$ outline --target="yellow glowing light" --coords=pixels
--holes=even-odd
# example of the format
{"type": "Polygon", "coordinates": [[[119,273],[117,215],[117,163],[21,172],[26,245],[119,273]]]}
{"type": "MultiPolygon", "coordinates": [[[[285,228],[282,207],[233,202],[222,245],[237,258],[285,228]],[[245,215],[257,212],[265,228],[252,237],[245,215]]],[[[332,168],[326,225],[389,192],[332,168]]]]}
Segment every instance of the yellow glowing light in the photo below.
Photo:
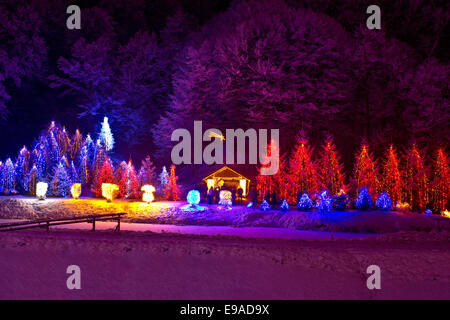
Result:
{"type": "Polygon", "coordinates": [[[114,197],[116,192],[119,190],[119,186],[115,184],[103,183],[102,186],[102,195],[107,201],[108,202],[112,201],[114,197]]]}
{"type": "Polygon", "coordinates": [[[404,203],[400,202],[397,202],[396,207],[396,209],[402,211],[406,211],[410,210],[410,204],[405,202],[404,203]]]}
{"type": "Polygon", "coordinates": [[[339,194],[338,192],[337,196],[341,196],[346,194],[347,193],[343,190],[345,189],[340,189],[339,194]]]}
{"type": "Polygon", "coordinates": [[[142,185],[141,191],[145,191],[144,192],[142,199],[144,202],[149,203],[153,202],[154,201],[154,197],[153,192],[157,191],[153,185],[144,185],[143,187],[142,185]]]}
{"type": "Polygon", "coordinates": [[[44,200],[46,198],[46,194],[48,189],[48,184],[44,182],[38,182],[36,186],[36,195],[40,200],[44,200]]]}
{"type": "Polygon", "coordinates": [[[444,211],[443,212],[442,210],[441,215],[445,217],[450,218],[450,212],[447,210],[444,211]]]}
{"type": "Polygon", "coordinates": [[[74,199],[78,199],[81,194],[81,184],[79,183],[74,183],[71,188],[71,192],[72,196],[74,199]]]}

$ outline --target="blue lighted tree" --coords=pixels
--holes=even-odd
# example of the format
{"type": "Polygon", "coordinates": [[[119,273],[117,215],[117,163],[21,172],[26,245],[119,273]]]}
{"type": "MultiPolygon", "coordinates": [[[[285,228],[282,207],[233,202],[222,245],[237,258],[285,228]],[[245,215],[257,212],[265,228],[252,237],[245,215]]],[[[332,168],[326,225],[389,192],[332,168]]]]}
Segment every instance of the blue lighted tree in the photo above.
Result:
{"type": "Polygon", "coordinates": [[[266,211],[270,209],[270,206],[268,202],[266,201],[268,200],[265,200],[261,203],[260,208],[261,210],[266,211]]]}
{"type": "Polygon", "coordinates": [[[317,200],[317,207],[319,212],[324,213],[328,212],[332,210],[332,201],[331,197],[328,196],[327,191],[323,191],[319,196],[317,200]]]}
{"type": "Polygon", "coordinates": [[[14,191],[15,189],[15,170],[14,165],[11,159],[9,157],[5,162],[2,169],[2,187],[3,193],[8,194],[14,191]]]}
{"type": "Polygon", "coordinates": [[[70,177],[65,167],[61,162],[56,168],[54,174],[53,178],[51,182],[51,189],[52,195],[62,197],[67,197],[70,193],[71,185],[72,185],[70,177]]]}
{"type": "Polygon", "coordinates": [[[20,151],[18,155],[15,167],[15,174],[16,188],[19,192],[23,193],[23,192],[27,191],[28,187],[27,186],[27,177],[29,169],[30,153],[25,146],[20,150],[20,151]]]}
{"type": "Polygon", "coordinates": [[[313,207],[313,203],[311,199],[309,197],[307,193],[303,193],[303,194],[299,200],[297,206],[298,210],[301,211],[308,211],[312,209],[313,207]]]}
{"type": "Polygon", "coordinates": [[[357,209],[362,210],[369,210],[371,209],[373,205],[372,201],[372,197],[369,193],[367,188],[365,187],[364,187],[359,190],[358,191],[358,197],[357,197],[355,205],[357,209]]]}
{"type": "Polygon", "coordinates": [[[378,210],[391,210],[392,206],[392,202],[388,194],[384,192],[379,195],[379,196],[376,200],[375,205],[378,210]]]}
{"type": "Polygon", "coordinates": [[[289,210],[289,205],[286,199],[285,198],[282,202],[280,207],[281,211],[284,211],[285,212],[289,210]]]}

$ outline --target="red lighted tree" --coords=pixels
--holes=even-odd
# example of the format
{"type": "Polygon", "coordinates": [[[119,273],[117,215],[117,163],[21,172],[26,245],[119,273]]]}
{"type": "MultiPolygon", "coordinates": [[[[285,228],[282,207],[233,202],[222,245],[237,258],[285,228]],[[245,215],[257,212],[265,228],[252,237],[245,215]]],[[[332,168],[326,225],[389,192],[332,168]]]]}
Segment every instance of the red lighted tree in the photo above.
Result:
{"type": "Polygon", "coordinates": [[[430,191],[432,207],[435,212],[439,212],[448,209],[448,204],[450,197],[450,171],[449,169],[448,156],[441,147],[436,153],[436,157],[433,168],[433,172],[430,191]]]}
{"type": "Polygon", "coordinates": [[[387,192],[392,201],[394,205],[399,201],[402,201],[402,190],[403,186],[402,173],[400,168],[398,156],[395,148],[392,144],[387,151],[385,160],[383,165],[382,190],[383,192],[387,192]]]}
{"type": "Polygon", "coordinates": [[[106,157],[104,162],[99,171],[95,174],[93,182],[92,189],[94,196],[99,197],[103,196],[102,195],[102,184],[105,183],[115,183],[114,175],[113,173],[113,169],[110,160],[106,157]]]}
{"type": "Polygon", "coordinates": [[[428,194],[427,190],[428,180],[426,172],[426,168],[424,164],[424,160],[416,144],[412,144],[405,156],[405,174],[404,197],[404,201],[408,202],[413,210],[423,212],[428,201],[428,194]]]}
{"type": "Polygon", "coordinates": [[[179,185],[177,185],[177,182],[178,178],[175,173],[175,165],[170,166],[170,172],[169,179],[168,177],[169,182],[165,188],[164,191],[165,197],[167,200],[176,201],[180,200],[180,194],[179,185]]]}
{"type": "Polygon", "coordinates": [[[356,162],[354,168],[353,177],[353,181],[356,191],[364,187],[366,187],[371,195],[376,198],[379,191],[379,181],[377,173],[377,166],[372,154],[370,153],[369,148],[367,144],[363,143],[359,152],[356,157],[356,162]]]}
{"type": "Polygon", "coordinates": [[[265,155],[265,160],[262,162],[267,164],[262,164],[260,169],[258,167],[258,175],[256,178],[256,188],[258,192],[258,201],[269,200],[270,195],[276,188],[276,183],[274,175],[261,175],[261,168],[266,168],[270,167],[270,163],[268,163],[272,153],[275,149],[273,148],[278,148],[274,139],[267,147],[267,152],[265,155]]]}
{"type": "Polygon", "coordinates": [[[139,181],[134,167],[130,159],[125,169],[122,172],[122,176],[119,183],[119,193],[122,198],[131,199],[135,199],[139,198],[139,181]]]}
{"type": "Polygon", "coordinates": [[[312,148],[308,145],[308,141],[301,135],[298,139],[296,148],[291,156],[289,163],[290,169],[290,177],[291,181],[296,193],[308,193],[311,195],[319,191],[319,181],[316,169],[316,166],[312,159],[312,148]]]}
{"type": "Polygon", "coordinates": [[[334,143],[332,137],[328,137],[325,142],[322,149],[318,162],[319,163],[318,170],[320,180],[320,184],[322,189],[328,190],[331,195],[337,195],[344,187],[344,183],[345,177],[343,171],[343,167],[340,156],[337,151],[334,143]]]}

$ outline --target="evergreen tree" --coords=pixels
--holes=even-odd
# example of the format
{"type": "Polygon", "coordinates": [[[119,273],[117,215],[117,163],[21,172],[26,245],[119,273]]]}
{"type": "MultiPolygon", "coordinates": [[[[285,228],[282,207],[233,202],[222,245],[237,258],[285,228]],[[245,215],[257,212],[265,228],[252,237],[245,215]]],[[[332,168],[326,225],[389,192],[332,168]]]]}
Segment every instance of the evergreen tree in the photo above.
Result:
{"type": "Polygon", "coordinates": [[[376,163],[374,160],[373,155],[369,152],[369,148],[367,144],[363,143],[361,146],[360,152],[357,154],[356,161],[354,168],[353,177],[353,181],[355,185],[355,189],[367,188],[370,194],[377,194],[379,189],[379,179],[378,179],[376,163]]]}
{"type": "Polygon", "coordinates": [[[109,125],[108,118],[109,117],[104,117],[104,118],[99,136],[99,139],[101,144],[104,148],[106,151],[110,151],[113,149],[114,145],[114,139],[109,125]]]}
{"type": "Polygon", "coordinates": [[[66,197],[70,194],[70,190],[72,185],[69,173],[67,172],[66,167],[62,164],[64,163],[59,163],[55,170],[52,181],[51,182],[51,189],[52,195],[62,197],[66,197]]]}
{"type": "Polygon", "coordinates": [[[70,150],[71,144],[70,137],[64,126],[62,129],[58,127],[56,136],[59,149],[60,155],[65,155],[67,159],[68,154],[69,156],[70,154],[70,150]]]}
{"type": "Polygon", "coordinates": [[[33,166],[29,173],[27,178],[28,188],[27,188],[29,195],[34,196],[36,196],[36,187],[38,180],[38,170],[36,165],[33,165],[33,166]]]}
{"type": "Polygon", "coordinates": [[[387,192],[394,204],[402,201],[402,192],[403,184],[402,175],[396,150],[392,144],[388,150],[386,154],[386,158],[383,167],[383,172],[382,185],[383,191],[387,192]]]}
{"type": "Polygon", "coordinates": [[[164,190],[165,197],[167,200],[176,201],[180,200],[180,192],[179,187],[177,184],[178,177],[175,174],[175,165],[171,165],[170,170],[170,177],[169,175],[168,181],[169,181],[164,190]]]}
{"type": "Polygon", "coordinates": [[[413,211],[423,212],[428,202],[428,178],[426,173],[426,169],[422,155],[416,144],[414,142],[405,155],[405,172],[404,199],[411,207],[413,211]]]}
{"type": "Polygon", "coordinates": [[[23,193],[28,190],[27,180],[27,176],[29,171],[30,159],[30,153],[25,146],[20,150],[20,151],[16,161],[15,170],[15,174],[16,188],[18,192],[23,193]]]}
{"type": "Polygon", "coordinates": [[[46,181],[47,175],[47,163],[44,146],[40,145],[40,149],[36,152],[38,152],[37,160],[36,158],[37,177],[40,183],[46,181]]]}
{"type": "Polygon", "coordinates": [[[343,173],[343,166],[341,162],[340,157],[336,150],[336,147],[331,136],[329,136],[325,142],[322,149],[318,162],[319,164],[318,168],[318,172],[320,179],[321,188],[329,191],[333,195],[337,195],[340,190],[344,188],[344,183],[345,177],[343,173]]]}
{"type": "Polygon", "coordinates": [[[376,208],[379,210],[391,210],[392,208],[392,202],[389,196],[386,192],[384,192],[380,194],[375,203],[376,208]]]}
{"type": "Polygon", "coordinates": [[[156,173],[155,172],[155,168],[150,158],[151,157],[147,155],[145,159],[145,160],[142,161],[141,167],[138,175],[140,187],[147,184],[149,185],[153,185],[154,183],[156,173]]]}
{"type": "Polygon", "coordinates": [[[119,193],[122,198],[131,199],[135,199],[139,198],[139,181],[134,167],[131,160],[130,160],[122,172],[121,177],[119,184],[119,193]]]}
{"type": "Polygon", "coordinates": [[[71,160],[70,172],[71,180],[72,184],[77,183],[81,183],[81,181],[80,176],[76,167],[73,160],[72,162],[71,160]]]}
{"type": "Polygon", "coordinates": [[[91,171],[93,176],[96,176],[102,167],[106,159],[107,158],[105,149],[101,146],[101,144],[99,140],[97,140],[93,162],[91,171]]]}
{"type": "Polygon", "coordinates": [[[7,194],[11,193],[16,190],[15,189],[15,170],[14,165],[11,159],[9,157],[5,162],[2,169],[2,177],[3,193],[7,194]]]}
{"type": "Polygon", "coordinates": [[[369,210],[371,209],[373,204],[372,200],[372,196],[369,193],[368,189],[365,187],[362,188],[358,190],[358,195],[357,199],[355,203],[355,207],[360,210],[369,210]]]}
{"type": "Polygon", "coordinates": [[[442,148],[441,148],[436,151],[436,156],[433,168],[433,172],[430,191],[432,207],[435,212],[440,212],[445,210],[449,208],[450,190],[450,175],[449,164],[447,155],[442,148]]]}
{"type": "MultiPolygon", "coordinates": [[[[261,169],[265,167],[270,167],[269,159],[271,158],[272,152],[276,152],[275,148],[278,148],[274,140],[267,146],[268,149],[265,155],[266,159],[262,162],[264,163],[258,170],[258,175],[256,178],[256,188],[258,192],[259,200],[261,202],[265,200],[269,200],[269,197],[265,196],[272,193],[277,187],[277,183],[281,184],[286,182],[286,178],[285,173],[282,175],[277,173],[276,175],[261,175],[261,169]]],[[[285,171],[285,164],[283,161],[283,167],[284,173],[285,171]]],[[[288,189],[287,187],[283,190],[288,189]]],[[[280,164],[281,167],[281,161],[280,164]]]]}
{"type": "Polygon", "coordinates": [[[312,194],[318,192],[319,183],[315,164],[312,159],[312,150],[308,143],[307,139],[304,138],[303,133],[297,140],[297,145],[291,157],[289,164],[290,164],[290,174],[291,180],[295,189],[295,193],[299,192],[312,194]]]}
{"type": "Polygon", "coordinates": [[[102,184],[105,183],[115,183],[115,177],[114,179],[113,169],[110,160],[106,157],[100,169],[94,177],[94,179],[92,185],[92,190],[95,196],[97,197],[101,197],[102,195],[102,184]]]}
{"type": "Polygon", "coordinates": [[[165,166],[163,166],[162,171],[159,176],[160,186],[161,190],[165,190],[166,187],[169,183],[169,176],[165,166]]]}
{"type": "Polygon", "coordinates": [[[87,146],[83,146],[80,153],[80,180],[82,185],[88,185],[91,177],[90,170],[90,168],[88,156],[87,146]]]}
{"type": "Polygon", "coordinates": [[[116,181],[120,182],[124,173],[125,172],[126,172],[128,164],[124,161],[122,161],[117,167],[117,168],[114,173],[114,174],[116,181]]]}
{"type": "Polygon", "coordinates": [[[78,158],[80,153],[83,146],[83,139],[81,134],[78,129],[77,129],[71,141],[70,148],[70,159],[73,160],[77,159],[78,158]]]}
{"type": "Polygon", "coordinates": [[[89,166],[91,166],[93,165],[96,152],[96,146],[89,134],[88,134],[83,144],[83,148],[86,148],[84,155],[86,155],[88,162],[89,166]]]}

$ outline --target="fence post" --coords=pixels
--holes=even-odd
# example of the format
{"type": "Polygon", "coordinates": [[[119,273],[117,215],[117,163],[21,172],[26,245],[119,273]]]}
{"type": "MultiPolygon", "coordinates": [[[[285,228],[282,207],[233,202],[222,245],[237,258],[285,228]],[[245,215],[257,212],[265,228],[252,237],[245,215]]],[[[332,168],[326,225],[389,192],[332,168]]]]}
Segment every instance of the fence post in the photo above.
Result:
{"type": "Polygon", "coordinates": [[[46,230],[48,233],[49,229],[50,223],[48,220],[46,223],[46,230]]]}
{"type": "Polygon", "coordinates": [[[95,231],[95,216],[92,221],[92,231],[95,231]]]}

